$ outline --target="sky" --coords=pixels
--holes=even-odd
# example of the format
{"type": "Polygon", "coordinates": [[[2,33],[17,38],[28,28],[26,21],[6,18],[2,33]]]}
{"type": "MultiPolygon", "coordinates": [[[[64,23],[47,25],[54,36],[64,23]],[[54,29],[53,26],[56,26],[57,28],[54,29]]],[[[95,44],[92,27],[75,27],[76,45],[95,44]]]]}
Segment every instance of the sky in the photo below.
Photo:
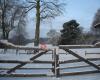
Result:
{"type": "MultiPolygon", "coordinates": [[[[84,28],[84,31],[89,31],[90,28],[95,14],[100,7],[100,0],[64,0],[65,5],[66,4],[63,12],[65,12],[60,16],[59,16],[52,20],[51,19],[47,21],[43,22],[41,22],[41,26],[40,31],[41,29],[40,33],[40,37],[47,37],[47,33],[51,28],[57,30],[58,32],[62,29],[63,23],[64,23],[73,19],[75,19],[80,25],[81,26],[84,28]]],[[[28,31],[30,38],[33,38],[35,33],[34,34],[35,30],[35,20],[32,18],[34,18],[33,16],[35,15],[31,15],[28,20],[28,22],[29,22],[27,31],[28,31]]],[[[31,12],[30,14],[32,14],[31,12]]]]}

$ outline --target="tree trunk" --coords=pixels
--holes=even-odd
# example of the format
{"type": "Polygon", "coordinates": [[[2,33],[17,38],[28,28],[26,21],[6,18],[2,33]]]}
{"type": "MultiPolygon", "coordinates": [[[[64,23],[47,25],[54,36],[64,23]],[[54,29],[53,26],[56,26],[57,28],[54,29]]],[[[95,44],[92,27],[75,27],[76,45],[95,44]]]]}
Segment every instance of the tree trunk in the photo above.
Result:
{"type": "Polygon", "coordinates": [[[35,41],[34,45],[37,46],[39,45],[39,41],[40,33],[40,0],[37,0],[36,9],[36,24],[35,37],[35,41]]]}
{"type": "Polygon", "coordinates": [[[2,24],[1,22],[2,26],[2,29],[3,39],[6,39],[6,35],[5,31],[6,33],[5,28],[5,23],[4,19],[5,19],[6,8],[5,4],[5,0],[4,1],[4,2],[2,10],[2,17],[1,15],[2,19],[2,24]]]}
{"type": "Polygon", "coordinates": [[[7,31],[5,32],[6,36],[7,41],[9,38],[9,32],[11,31],[7,31]]]}
{"type": "Polygon", "coordinates": [[[5,28],[4,17],[5,10],[2,10],[2,29],[3,39],[6,39],[5,28]]]}

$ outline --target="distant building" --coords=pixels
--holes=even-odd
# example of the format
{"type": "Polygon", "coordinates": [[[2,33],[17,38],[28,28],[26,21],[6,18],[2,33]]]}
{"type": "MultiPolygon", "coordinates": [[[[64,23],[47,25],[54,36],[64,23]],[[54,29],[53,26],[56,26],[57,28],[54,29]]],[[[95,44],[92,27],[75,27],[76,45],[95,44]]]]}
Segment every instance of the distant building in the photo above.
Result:
{"type": "Polygon", "coordinates": [[[96,28],[96,32],[97,38],[97,42],[100,42],[100,23],[96,23],[98,24],[94,25],[94,28],[96,28]]]}
{"type": "Polygon", "coordinates": [[[100,37],[100,23],[98,23],[94,25],[94,27],[96,30],[96,35],[99,35],[100,37]]]}
{"type": "Polygon", "coordinates": [[[95,28],[100,28],[100,23],[96,23],[98,24],[94,25],[95,28]]]}

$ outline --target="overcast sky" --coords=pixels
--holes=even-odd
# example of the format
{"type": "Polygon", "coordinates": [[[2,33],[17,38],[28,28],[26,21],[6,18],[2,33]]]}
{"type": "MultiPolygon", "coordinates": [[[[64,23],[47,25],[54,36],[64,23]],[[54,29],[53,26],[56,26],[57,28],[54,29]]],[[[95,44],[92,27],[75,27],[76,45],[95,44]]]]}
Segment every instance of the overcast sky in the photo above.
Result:
{"type": "MultiPolygon", "coordinates": [[[[63,15],[57,17],[53,20],[50,20],[46,22],[42,22],[41,27],[41,31],[40,36],[42,37],[46,37],[47,35],[46,36],[47,32],[51,29],[52,26],[52,28],[57,30],[58,31],[62,29],[62,27],[63,23],[68,21],[74,19],[81,24],[79,25],[83,27],[85,31],[89,31],[91,24],[93,20],[94,16],[96,12],[100,7],[100,0],[64,0],[64,1],[66,4],[64,14],[61,14],[63,15]]],[[[31,38],[34,37],[35,25],[35,20],[33,18],[34,15],[31,14],[33,14],[31,11],[29,15],[31,15],[29,19],[28,20],[29,23],[27,29],[31,38]]]]}

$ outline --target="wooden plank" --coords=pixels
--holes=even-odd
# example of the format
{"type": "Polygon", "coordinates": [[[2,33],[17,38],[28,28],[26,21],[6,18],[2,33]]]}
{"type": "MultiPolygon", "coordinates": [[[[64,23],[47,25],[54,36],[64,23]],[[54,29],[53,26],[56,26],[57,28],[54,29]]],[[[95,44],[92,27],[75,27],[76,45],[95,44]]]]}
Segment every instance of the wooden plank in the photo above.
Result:
{"type": "MultiPolygon", "coordinates": [[[[26,61],[22,61],[14,60],[0,60],[0,63],[16,63],[14,64],[18,63],[22,63],[26,61]]],[[[27,61],[26,62],[27,64],[27,61]]]]}
{"type": "MultiPolygon", "coordinates": [[[[17,52],[15,53],[16,52],[12,53],[7,53],[7,51],[4,51],[1,53],[0,54],[6,53],[7,54],[37,54],[34,52],[35,50],[31,52],[27,52],[27,49],[26,51],[22,53],[22,52],[15,51],[17,52]]],[[[53,53],[49,52],[45,54],[50,54],[51,55],[53,53]]],[[[66,54],[64,53],[59,53],[62,54],[66,54]]]]}
{"type": "Polygon", "coordinates": [[[15,71],[17,69],[25,65],[26,64],[28,63],[22,63],[18,65],[11,69],[7,71],[8,74],[15,71]]]}
{"type": "Polygon", "coordinates": [[[85,55],[89,54],[93,54],[100,55],[100,53],[85,53],[85,55]]]}
{"type": "Polygon", "coordinates": [[[14,64],[18,63],[22,64],[20,63],[28,63],[26,64],[36,63],[49,64],[50,64],[54,61],[42,61],[38,60],[30,61],[24,61],[12,60],[0,60],[0,63],[14,63],[14,64]]]}
{"type": "MultiPolygon", "coordinates": [[[[77,66],[67,67],[59,68],[60,70],[69,69],[81,68],[88,67],[92,67],[89,65],[80,65],[82,66],[77,66]]],[[[52,68],[31,68],[23,67],[25,68],[20,68],[16,70],[35,70],[33,69],[37,70],[50,69],[54,69],[52,68]]],[[[0,70],[10,70],[12,68],[0,68],[0,70]]],[[[99,66],[100,66],[100,64],[96,65],[99,66]]]]}
{"type": "MultiPolygon", "coordinates": [[[[0,49],[6,49],[4,48],[8,49],[12,49],[23,50],[41,50],[46,51],[44,49],[37,47],[31,47],[25,46],[13,45],[15,46],[11,45],[6,45],[6,47],[1,47],[0,49]]],[[[52,49],[47,49],[48,51],[52,51],[52,49]]]]}
{"type": "Polygon", "coordinates": [[[46,74],[0,74],[0,77],[46,77],[48,75],[46,74]]]}
{"type": "MultiPolygon", "coordinates": [[[[27,64],[28,63],[23,62],[25,63],[22,63],[16,66],[10,70],[7,71],[8,74],[12,72],[21,67],[27,64]]],[[[31,58],[29,59],[33,60],[46,53],[47,52],[49,51],[45,51],[43,52],[38,53],[38,56],[37,54],[35,55],[31,58]]]]}
{"type": "MultiPolygon", "coordinates": [[[[60,70],[69,69],[81,68],[88,67],[92,67],[89,65],[80,65],[82,66],[78,66],[66,67],[60,68],[60,70]]],[[[99,66],[100,66],[100,64],[96,65],[99,66]]]]}
{"type": "Polygon", "coordinates": [[[68,49],[64,49],[65,51],[74,56],[78,58],[88,64],[99,70],[100,70],[100,67],[99,67],[95,64],[82,57],[77,54],[74,52],[68,49]]]}
{"type": "MultiPolygon", "coordinates": [[[[38,70],[42,70],[49,69],[53,69],[51,68],[29,68],[25,67],[27,68],[23,67],[25,68],[20,68],[16,70],[35,70],[33,69],[38,70]]],[[[10,70],[12,68],[0,68],[0,70],[10,70]]]]}
{"type": "Polygon", "coordinates": [[[100,48],[100,47],[92,45],[59,45],[59,48],[65,48],[70,49],[74,49],[87,48],[100,48]]]}
{"type": "MultiPolygon", "coordinates": [[[[53,77],[53,75],[41,74],[0,74],[0,77],[53,77]]],[[[78,75],[91,74],[96,73],[100,73],[100,71],[95,70],[93,71],[89,71],[79,72],[75,72],[65,73],[61,73],[60,76],[67,76],[78,75]]]]}
{"type": "Polygon", "coordinates": [[[61,73],[60,76],[65,76],[74,75],[78,75],[91,74],[96,73],[100,73],[100,71],[96,70],[92,71],[88,71],[80,72],[75,72],[65,73],[61,73]]]}
{"type": "Polygon", "coordinates": [[[41,52],[36,54],[31,58],[30,59],[30,60],[34,60],[35,59],[48,52],[47,49],[45,52],[41,52]]]}
{"type": "MultiPolygon", "coordinates": [[[[15,63],[13,64],[20,63],[25,63],[29,64],[34,63],[42,63],[47,64],[45,63],[50,64],[54,62],[55,61],[42,61],[38,60],[30,61],[25,61],[13,60],[0,60],[0,63],[15,63]]],[[[60,61],[59,60],[59,64],[70,63],[81,62],[83,60],[78,59],[74,59],[72,60],[60,61]]],[[[87,60],[94,61],[100,60],[100,58],[87,58],[87,60]]]]}
{"type": "MultiPolygon", "coordinates": [[[[83,60],[78,59],[74,59],[72,60],[60,61],[60,64],[69,63],[82,62],[83,60]]],[[[100,60],[100,58],[88,58],[85,60],[95,61],[100,60]]]]}

